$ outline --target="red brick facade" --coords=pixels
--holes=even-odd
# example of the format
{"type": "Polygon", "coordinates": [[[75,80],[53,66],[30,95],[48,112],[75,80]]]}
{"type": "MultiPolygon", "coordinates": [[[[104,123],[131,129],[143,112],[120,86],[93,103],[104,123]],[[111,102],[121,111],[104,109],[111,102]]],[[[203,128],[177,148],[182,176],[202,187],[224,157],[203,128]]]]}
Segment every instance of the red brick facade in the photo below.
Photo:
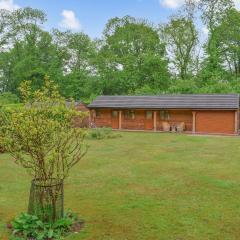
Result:
{"type": "Polygon", "coordinates": [[[144,130],[163,131],[163,122],[167,122],[171,125],[177,124],[183,122],[185,125],[185,131],[190,132],[196,133],[211,134],[236,134],[238,130],[239,120],[238,122],[239,117],[236,115],[236,111],[230,110],[164,110],[167,114],[168,118],[164,120],[161,114],[161,110],[130,110],[102,109],[98,109],[96,115],[96,110],[92,110],[91,119],[97,127],[111,127],[115,129],[144,130]],[[128,116],[127,110],[133,112],[128,116]]]}
{"type": "MultiPolygon", "coordinates": [[[[170,125],[179,123],[180,122],[184,122],[186,126],[186,131],[192,131],[192,122],[193,120],[192,111],[188,110],[169,110],[169,115],[170,117],[168,121],[166,121],[170,123],[170,125]]],[[[163,130],[162,128],[162,124],[164,121],[163,119],[162,121],[159,112],[161,111],[158,111],[157,116],[157,130],[163,130]]]]}
{"type": "Polygon", "coordinates": [[[89,110],[86,106],[86,105],[80,102],[75,104],[75,107],[77,111],[85,112],[86,113],[86,117],[84,119],[77,117],[74,118],[74,126],[77,127],[87,127],[85,128],[89,127],[89,110]]]}
{"type": "Polygon", "coordinates": [[[216,133],[231,134],[235,133],[235,111],[200,111],[196,112],[196,132],[199,133],[216,133]]]}

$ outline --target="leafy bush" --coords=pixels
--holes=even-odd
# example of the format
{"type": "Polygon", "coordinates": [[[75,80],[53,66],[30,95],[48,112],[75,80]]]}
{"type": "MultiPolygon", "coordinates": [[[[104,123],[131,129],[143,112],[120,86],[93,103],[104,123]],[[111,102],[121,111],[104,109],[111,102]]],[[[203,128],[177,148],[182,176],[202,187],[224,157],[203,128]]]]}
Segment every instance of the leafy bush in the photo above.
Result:
{"type": "Polygon", "coordinates": [[[9,92],[5,92],[5,93],[0,94],[0,105],[10,104],[14,104],[19,103],[19,99],[18,96],[9,92]]]}
{"type": "Polygon", "coordinates": [[[58,220],[52,224],[43,222],[36,216],[31,215],[24,213],[14,219],[11,224],[12,233],[11,240],[21,240],[25,239],[38,240],[50,240],[57,239],[57,240],[61,239],[65,236],[71,232],[75,232],[81,230],[82,226],[83,226],[83,222],[78,219],[76,215],[69,211],[64,217],[58,220]]]}
{"type": "Polygon", "coordinates": [[[88,137],[92,139],[96,139],[100,140],[101,139],[105,139],[116,138],[121,137],[121,135],[113,132],[111,128],[98,128],[94,129],[91,129],[88,134],[88,137]]]}
{"type": "MultiPolygon", "coordinates": [[[[10,108],[0,107],[0,122],[4,122],[0,126],[0,136],[1,144],[10,154],[14,158],[15,162],[27,170],[27,172],[37,180],[41,186],[53,186],[53,182],[63,182],[65,178],[69,176],[70,169],[78,163],[87,152],[88,147],[85,143],[86,130],[82,128],[73,128],[73,118],[85,119],[87,113],[77,111],[72,101],[68,107],[65,100],[60,94],[56,85],[46,76],[44,79],[44,84],[41,89],[33,91],[33,83],[28,81],[22,82],[19,90],[23,104],[23,106],[16,109],[10,108]]],[[[41,187],[39,193],[41,197],[29,198],[29,206],[36,206],[29,209],[29,214],[36,215],[43,221],[55,221],[62,216],[63,201],[61,201],[61,207],[57,208],[58,195],[62,189],[59,187],[52,188],[51,192],[45,191],[44,187],[41,187]],[[51,205],[52,211],[47,211],[51,205]],[[39,204],[41,211],[37,211],[39,204]]]]}

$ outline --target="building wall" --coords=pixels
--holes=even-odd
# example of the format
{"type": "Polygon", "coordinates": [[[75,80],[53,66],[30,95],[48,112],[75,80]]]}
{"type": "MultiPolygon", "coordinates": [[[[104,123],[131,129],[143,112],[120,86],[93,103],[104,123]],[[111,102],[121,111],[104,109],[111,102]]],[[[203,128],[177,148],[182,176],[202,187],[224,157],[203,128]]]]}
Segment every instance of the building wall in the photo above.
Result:
{"type": "Polygon", "coordinates": [[[127,119],[125,118],[124,109],[122,112],[122,129],[139,130],[144,130],[145,113],[145,111],[143,110],[135,110],[135,119],[127,119]]]}
{"type": "Polygon", "coordinates": [[[82,103],[78,103],[75,107],[77,111],[78,111],[86,113],[86,117],[82,119],[81,117],[75,117],[73,121],[74,126],[77,127],[88,127],[89,125],[89,110],[86,106],[86,105],[82,103]]]}
{"type": "Polygon", "coordinates": [[[92,119],[95,123],[97,127],[109,127],[113,126],[111,124],[112,120],[111,122],[111,110],[107,109],[100,109],[100,111],[99,109],[100,115],[101,116],[97,117],[94,112],[91,117],[92,119]]]}
{"type": "MultiPolygon", "coordinates": [[[[196,110],[196,133],[208,133],[235,134],[235,111],[215,110],[196,110]]],[[[191,132],[193,129],[193,117],[192,110],[168,110],[169,114],[169,120],[161,120],[160,110],[156,110],[157,130],[159,131],[163,130],[162,125],[163,122],[169,122],[170,126],[182,122],[184,122],[186,126],[185,130],[191,132]]],[[[146,116],[146,110],[135,110],[135,119],[126,119],[124,112],[126,110],[122,110],[122,122],[121,129],[138,130],[145,130],[146,116]]],[[[98,109],[101,113],[99,118],[93,117],[95,123],[97,127],[112,127],[112,109],[98,109]]]]}
{"type": "MultiPolygon", "coordinates": [[[[170,119],[166,121],[167,120],[161,120],[160,114],[160,110],[156,110],[157,114],[156,113],[157,121],[157,130],[162,130],[162,122],[168,122],[172,124],[183,122],[186,124],[186,130],[188,131],[192,131],[192,112],[187,110],[171,110],[169,111],[170,119]]],[[[122,110],[122,126],[121,124],[122,129],[137,130],[143,130],[145,129],[146,117],[146,111],[144,110],[135,110],[135,118],[133,119],[129,119],[125,118],[125,113],[123,113],[127,110],[122,110]]],[[[112,125],[112,118],[111,114],[112,110],[108,109],[99,109],[98,111],[101,113],[99,118],[93,115],[95,114],[92,114],[92,119],[95,123],[97,127],[111,127],[112,125]]],[[[152,118],[152,125],[153,127],[153,122],[154,120],[152,118]]]]}
{"type": "Polygon", "coordinates": [[[196,114],[196,132],[199,133],[213,133],[230,134],[234,134],[235,132],[235,111],[220,111],[214,110],[216,111],[197,111],[196,114]]]}
{"type": "Polygon", "coordinates": [[[84,112],[90,111],[89,110],[86,105],[82,103],[78,103],[76,106],[76,110],[84,112]]]}
{"type": "Polygon", "coordinates": [[[192,119],[193,121],[192,111],[190,110],[169,110],[169,119],[168,121],[164,120],[161,119],[160,115],[160,111],[157,111],[157,130],[163,130],[162,128],[162,124],[163,122],[167,122],[171,125],[176,124],[182,122],[184,122],[186,126],[186,131],[192,131],[192,119]]]}

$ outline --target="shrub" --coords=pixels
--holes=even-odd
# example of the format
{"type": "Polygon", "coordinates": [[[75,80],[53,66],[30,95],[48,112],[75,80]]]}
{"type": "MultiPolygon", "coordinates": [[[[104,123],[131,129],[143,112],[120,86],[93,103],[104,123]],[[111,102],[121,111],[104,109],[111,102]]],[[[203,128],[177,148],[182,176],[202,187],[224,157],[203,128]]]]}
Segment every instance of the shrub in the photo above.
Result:
{"type": "Polygon", "coordinates": [[[24,240],[22,239],[41,240],[56,239],[58,240],[72,232],[80,231],[83,225],[83,221],[79,220],[76,215],[71,212],[67,212],[65,216],[52,224],[42,222],[37,216],[31,215],[24,213],[21,214],[13,220],[9,227],[11,228],[12,232],[11,240],[15,240],[24,240]]]}
{"type": "Polygon", "coordinates": [[[5,92],[5,93],[0,94],[0,105],[10,104],[14,104],[19,103],[19,99],[18,96],[9,92],[5,92]]]}
{"type": "Polygon", "coordinates": [[[0,124],[0,136],[1,144],[10,154],[14,158],[15,162],[27,170],[30,175],[39,182],[39,186],[42,186],[37,196],[29,199],[29,206],[36,204],[36,208],[29,208],[29,214],[36,215],[44,222],[54,221],[63,216],[63,201],[60,202],[61,207],[57,207],[57,205],[61,188],[55,187],[55,182],[63,182],[66,177],[68,177],[70,169],[78,163],[87,152],[88,147],[85,143],[86,129],[74,128],[72,121],[75,117],[81,118],[85,118],[86,114],[76,110],[73,103],[66,107],[66,100],[60,94],[56,85],[46,77],[42,88],[33,92],[31,82],[23,82],[20,88],[21,98],[23,102],[23,106],[17,109],[1,107],[0,110],[0,124]],[[42,209],[42,214],[34,209],[42,209]],[[52,211],[46,211],[51,206],[52,211]],[[45,191],[46,187],[50,191],[45,191]]]}
{"type": "Polygon", "coordinates": [[[99,139],[97,140],[104,139],[109,139],[121,137],[121,135],[113,132],[111,128],[97,128],[95,129],[91,129],[88,134],[88,137],[92,139],[99,139]]]}

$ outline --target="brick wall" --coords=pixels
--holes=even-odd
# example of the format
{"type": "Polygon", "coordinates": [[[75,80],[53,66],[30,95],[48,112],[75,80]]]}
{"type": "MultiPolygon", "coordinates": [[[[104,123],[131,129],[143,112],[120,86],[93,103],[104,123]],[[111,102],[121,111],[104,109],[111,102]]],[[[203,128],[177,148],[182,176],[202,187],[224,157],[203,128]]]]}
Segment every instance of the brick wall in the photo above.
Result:
{"type": "Polygon", "coordinates": [[[170,126],[172,124],[183,122],[184,122],[186,126],[186,131],[192,131],[192,121],[193,117],[192,115],[192,111],[188,110],[169,110],[169,117],[170,117],[168,121],[161,120],[160,113],[160,111],[157,111],[157,130],[162,130],[162,122],[169,122],[170,126]]]}
{"type": "Polygon", "coordinates": [[[235,111],[220,111],[214,110],[216,111],[197,111],[196,114],[196,132],[199,133],[215,133],[230,134],[234,134],[235,130],[235,111]]]}
{"type": "Polygon", "coordinates": [[[86,117],[84,119],[77,117],[76,116],[73,120],[73,123],[75,127],[88,127],[89,125],[89,109],[85,106],[86,105],[82,103],[78,103],[75,107],[77,111],[85,112],[86,113],[86,117]]]}
{"type": "Polygon", "coordinates": [[[100,111],[100,115],[99,117],[93,116],[92,119],[94,120],[97,127],[112,127],[111,122],[112,122],[111,119],[111,110],[105,109],[100,109],[102,110],[98,110],[100,111]]]}
{"type": "Polygon", "coordinates": [[[86,105],[82,103],[78,103],[76,106],[76,110],[84,112],[90,111],[89,110],[86,106],[86,105]]]}
{"type": "MultiPolygon", "coordinates": [[[[212,133],[233,134],[235,130],[235,111],[221,111],[217,110],[211,111],[202,111],[196,110],[196,132],[201,133],[212,133]]],[[[168,110],[170,118],[167,122],[172,124],[184,122],[186,126],[186,131],[192,131],[193,119],[192,110],[168,110]]],[[[122,129],[137,130],[145,130],[145,110],[135,110],[135,119],[126,119],[125,117],[124,110],[122,110],[122,129]]],[[[112,127],[112,110],[108,109],[100,109],[101,115],[99,118],[91,118],[94,120],[97,127],[112,127]]],[[[157,110],[157,130],[162,130],[162,122],[165,120],[161,120],[160,114],[160,110],[157,110]]]]}
{"type": "Polygon", "coordinates": [[[135,110],[135,119],[126,119],[125,116],[124,111],[122,111],[122,129],[139,130],[144,130],[145,113],[145,111],[143,110],[135,110]]]}
{"type": "MultiPolygon", "coordinates": [[[[126,119],[125,116],[125,110],[122,110],[122,129],[139,130],[144,130],[145,128],[146,115],[145,110],[135,110],[135,118],[133,119],[126,119]]],[[[171,124],[183,122],[186,124],[186,130],[188,131],[192,131],[192,113],[191,111],[181,110],[170,110],[169,113],[170,114],[170,118],[168,122],[171,124]]],[[[97,127],[111,127],[112,125],[111,114],[112,110],[108,109],[100,109],[101,115],[99,118],[93,117],[91,118],[94,120],[97,127]]],[[[162,130],[162,122],[163,122],[160,118],[160,112],[158,109],[157,114],[157,130],[162,130]]]]}

